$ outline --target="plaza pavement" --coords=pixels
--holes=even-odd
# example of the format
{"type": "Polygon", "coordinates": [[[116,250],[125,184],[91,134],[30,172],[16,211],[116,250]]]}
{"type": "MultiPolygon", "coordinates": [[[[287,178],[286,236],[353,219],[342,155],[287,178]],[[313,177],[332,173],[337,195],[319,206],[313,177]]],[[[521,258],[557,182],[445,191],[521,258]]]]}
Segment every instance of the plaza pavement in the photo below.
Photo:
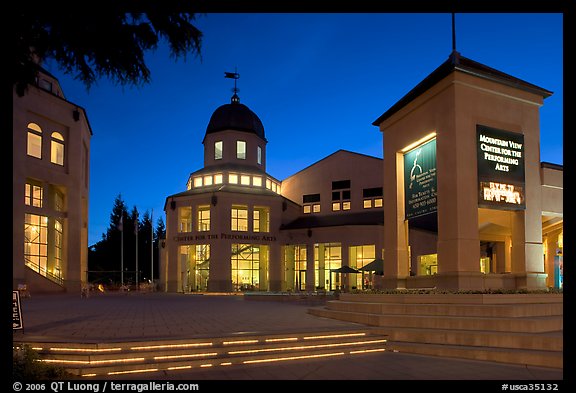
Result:
{"type": "MultiPolygon", "coordinates": [[[[352,328],[362,325],[312,316],[306,312],[311,307],[323,307],[302,301],[297,303],[270,301],[247,301],[240,295],[193,295],[158,293],[132,293],[96,293],[87,298],[69,294],[55,294],[35,295],[21,300],[24,329],[13,333],[13,341],[66,342],[85,342],[94,343],[222,336],[251,333],[279,333],[352,328]]],[[[252,365],[155,373],[151,374],[119,377],[114,379],[179,380],[210,380],[214,381],[233,380],[356,380],[424,380],[449,381],[454,380],[507,381],[559,381],[563,379],[563,370],[548,368],[519,366],[499,363],[427,356],[391,352],[387,351],[350,358],[282,362],[282,364],[252,365]]]]}

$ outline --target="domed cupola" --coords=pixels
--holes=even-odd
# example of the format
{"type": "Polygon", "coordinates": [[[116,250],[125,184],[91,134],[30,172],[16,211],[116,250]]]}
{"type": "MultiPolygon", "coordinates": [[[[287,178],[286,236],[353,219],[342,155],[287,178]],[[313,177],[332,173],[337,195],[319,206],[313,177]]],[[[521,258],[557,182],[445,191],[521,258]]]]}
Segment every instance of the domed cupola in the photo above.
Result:
{"type": "Polygon", "coordinates": [[[241,103],[237,94],[239,90],[236,86],[236,81],[240,75],[236,73],[225,73],[227,78],[235,79],[235,83],[230,103],[222,105],[214,111],[209,121],[203,141],[204,147],[204,167],[211,167],[224,165],[228,166],[232,165],[252,170],[265,171],[266,167],[266,147],[267,141],[265,137],[264,127],[259,117],[249,108],[241,103]]]}
{"type": "Polygon", "coordinates": [[[230,130],[254,133],[263,140],[266,140],[264,131],[264,127],[261,121],[257,115],[245,105],[240,103],[238,96],[235,93],[232,97],[230,104],[226,104],[219,107],[213,112],[206,130],[206,135],[221,131],[230,130]]]}

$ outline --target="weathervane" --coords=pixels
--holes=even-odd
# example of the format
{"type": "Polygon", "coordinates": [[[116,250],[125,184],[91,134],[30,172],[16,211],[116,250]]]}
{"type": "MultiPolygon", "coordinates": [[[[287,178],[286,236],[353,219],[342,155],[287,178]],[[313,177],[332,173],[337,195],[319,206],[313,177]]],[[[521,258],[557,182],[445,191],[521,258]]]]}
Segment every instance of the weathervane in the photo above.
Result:
{"type": "Polygon", "coordinates": [[[225,72],[225,78],[235,79],[234,80],[234,87],[232,90],[234,94],[233,95],[231,99],[232,103],[237,103],[239,102],[239,98],[237,94],[240,90],[237,87],[237,80],[238,80],[240,76],[237,72],[236,66],[235,68],[235,72],[231,73],[232,72],[225,72]]]}

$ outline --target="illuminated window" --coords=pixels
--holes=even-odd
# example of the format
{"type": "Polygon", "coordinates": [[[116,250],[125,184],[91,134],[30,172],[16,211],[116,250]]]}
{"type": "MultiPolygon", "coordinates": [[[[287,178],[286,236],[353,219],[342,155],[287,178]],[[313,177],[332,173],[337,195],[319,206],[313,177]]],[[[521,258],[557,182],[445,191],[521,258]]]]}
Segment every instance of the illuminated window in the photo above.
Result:
{"type": "Polygon", "coordinates": [[[259,176],[253,176],[252,180],[252,184],[255,186],[260,187],[262,186],[262,178],[259,176]]]}
{"type": "Polygon", "coordinates": [[[417,270],[418,275],[432,275],[437,274],[438,265],[438,261],[437,254],[428,254],[426,255],[421,255],[417,256],[418,266],[417,264],[418,272],[417,270]]]}
{"type": "Polygon", "coordinates": [[[260,266],[267,266],[269,257],[269,246],[246,244],[232,244],[231,253],[231,268],[233,289],[236,291],[266,289],[267,281],[266,277],[260,269],[260,266]]]}
{"type": "Polygon", "coordinates": [[[58,165],[64,165],[64,139],[61,134],[57,132],[53,132],[51,136],[51,162],[58,165]]]}
{"type": "Polygon", "coordinates": [[[31,214],[25,214],[24,233],[24,254],[25,264],[32,269],[42,275],[46,276],[47,272],[48,248],[48,218],[49,217],[31,214]]]}
{"type": "Polygon", "coordinates": [[[25,184],[25,204],[29,206],[38,207],[42,208],[43,193],[43,189],[41,185],[31,183],[30,181],[25,184]]]}
{"type": "Polygon", "coordinates": [[[217,174],[215,175],[214,176],[214,184],[222,184],[223,182],[223,175],[221,174],[217,174]]]}
{"type": "Polygon", "coordinates": [[[304,207],[304,213],[308,213],[313,212],[315,213],[320,212],[320,194],[305,194],[302,198],[303,203],[304,207]]]}
{"type": "Polygon", "coordinates": [[[192,207],[188,206],[183,207],[178,207],[178,232],[192,232],[192,207]]]}
{"type": "Polygon", "coordinates": [[[214,147],[215,147],[215,151],[214,156],[215,160],[219,160],[222,159],[223,155],[223,142],[221,141],[216,141],[214,147]]]}
{"type": "Polygon", "coordinates": [[[363,204],[364,208],[371,208],[382,207],[383,199],[382,200],[383,191],[383,187],[376,187],[374,188],[367,188],[363,189],[363,199],[364,197],[363,204]]]}
{"type": "Polygon", "coordinates": [[[196,290],[202,291],[206,291],[209,277],[210,253],[210,244],[200,244],[195,246],[190,246],[196,250],[194,250],[195,264],[194,268],[195,274],[196,290]]]}
{"type": "Polygon", "coordinates": [[[239,205],[233,205],[231,209],[231,231],[248,231],[248,207],[239,205]]]}
{"type": "Polygon", "coordinates": [[[269,225],[270,215],[268,207],[261,207],[255,206],[253,213],[253,232],[269,232],[269,225]]]}
{"type": "Polygon", "coordinates": [[[195,177],[194,180],[194,187],[202,187],[203,184],[202,177],[195,177]]]}
{"type": "Polygon", "coordinates": [[[213,179],[211,175],[207,175],[209,176],[204,176],[204,184],[205,186],[209,186],[213,184],[212,183],[213,179]]]}
{"type": "Polygon", "coordinates": [[[230,184],[238,184],[238,175],[236,174],[230,173],[228,176],[228,180],[230,184]]]}
{"type": "Polygon", "coordinates": [[[250,185],[250,176],[248,175],[241,175],[241,177],[240,181],[242,185],[250,185]]]}
{"type": "Polygon", "coordinates": [[[30,156],[41,159],[42,157],[42,130],[37,124],[33,123],[28,123],[27,144],[27,154],[30,156]]]}
{"type": "Polygon", "coordinates": [[[257,148],[257,162],[260,166],[262,163],[262,149],[259,145],[257,148]]]}
{"type": "Polygon", "coordinates": [[[272,189],[272,183],[270,179],[266,179],[266,188],[270,190],[272,189]]]}
{"type": "Polygon", "coordinates": [[[276,193],[278,193],[278,187],[277,183],[273,182],[272,183],[272,191],[276,193]]]}
{"type": "Polygon", "coordinates": [[[339,181],[332,181],[332,211],[346,210],[350,210],[351,203],[350,205],[351,191],[350,193],[351,181],[349,180],[343,180],[339,181]]]}
{"type": "Polygon", "coordinates": [[[54,268],[52,274],[59,278],[62,278],[61,270],[62,264],[62,256],[63,234],[63,229],[62,224],[57,218],[54,223],[54,268]]]}
{"type": "MultiPolygon", "coordinates": [[[[350,266],[354,268],[359,269],[372,262],[375,260],[376,252],[375,245],[362,245],[358,246],[352,246],[349,250],[350,266]]],[[[372,272],[364,272],[360,274],[351,275],[350,279],[352,286],[356,286],[358,288],[370,288],[372,285],[370,278],[373,274],[378,272],[374,271],[372,272]]]]}
{"type": "Polygon", "coordinates": [[[203,205],[198,207],[197,215],[198,231],[210,231],[210,206],[208,205],[203,205]]]}
{"type": "Polygon", "coordinates": [[[246,159],[246,142],[244,141],[237,141],[237,158],[240,159],[246,159]]]}

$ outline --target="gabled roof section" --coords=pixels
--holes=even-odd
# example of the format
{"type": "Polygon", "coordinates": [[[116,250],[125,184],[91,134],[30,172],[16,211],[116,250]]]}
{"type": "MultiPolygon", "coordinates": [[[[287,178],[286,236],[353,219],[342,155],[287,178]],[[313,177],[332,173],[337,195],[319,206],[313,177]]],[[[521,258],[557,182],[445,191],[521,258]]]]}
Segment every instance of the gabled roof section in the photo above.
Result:
{"type": "Polygon", "coordinates": [[[382,158],[377,157],[364,154],[350,151],[348,150],[340,149],[335,152],[319,160],[312,164],[311,164],[297,172],[287,177],[285,180],[296,175],[301,173],[321,163],[335,159],[340,159],[339,157],[343,155],[351,155],[356,156],[362,158],[366,158],[380,161],[381,162],[383,161],[382,158]]]}
{"type": "Polygon", "coordinates": [[[552,92],[540,87],[475,61],[462,56],[455,50],[448,59],[397,102],[387,111],[372,123],[375,126],[379,126],[382,122],[390,117],[454,71],[458,71],[472,75],[480,78],[489,80],[532,93],[546,98],[552,95],[552,92]]]}

